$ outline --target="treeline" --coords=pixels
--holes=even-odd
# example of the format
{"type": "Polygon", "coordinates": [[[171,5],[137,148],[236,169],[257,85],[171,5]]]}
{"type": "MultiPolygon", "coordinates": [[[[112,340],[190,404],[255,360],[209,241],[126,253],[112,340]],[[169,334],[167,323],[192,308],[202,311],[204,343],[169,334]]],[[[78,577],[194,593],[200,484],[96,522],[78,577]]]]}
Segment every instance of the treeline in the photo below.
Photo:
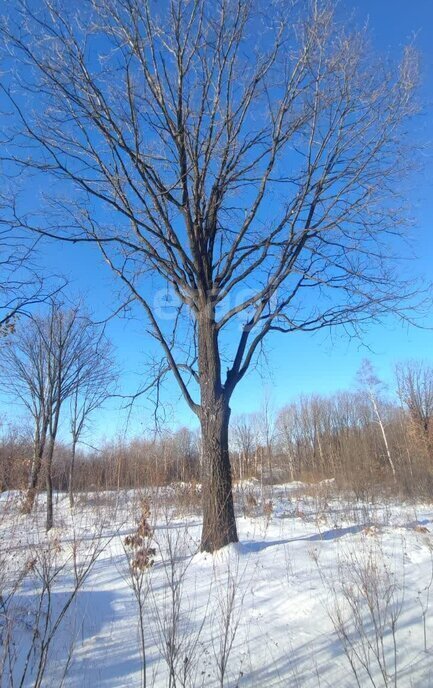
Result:
{"type": "MultiPolygon", "coordinates": [[[[375,487],[387,487],[406,495],[431,496],[433,488],[433,368],[419,360],[399,365],[396,369],[394,402],[385,396],[381,383],[367,361],[358,375],[357,389],[327,395],[302,396],[277,411],[267,399],[258,413],[233,417],[230,439],[232,469],[235,480],[254,478],[267,483],[295,480],[313,481],[333,477],[340,486],[352,489],[361,497],[375,487]]],[[[164,431],[152,438],[110,441],[96,450],[77,451],[75,458],[75,491],[133,488],[148,485],[162,485],[174,482],[201,482],[201,453],[199,432],[186,428],[175,431],[164,431]]],[[[0,447],[0,483],[3,489],[24,489],[27,484],[33,448],[30,439],[10,426],[3,430],[0,447]]],[[[67,490],[72,447],[58,442],[54,459],[53,484],[57,490],[67,490]]]]}
{"type": "MultiPolygon", "coordinates": [[[[77,449],[75,453],[74,492],[80,492],[90,490],[110,490],[120,488],[133,488],[151,484],[162,485],[174,482],[198,482],[200,475],[200,448],[199,433],[186,428],[181,428],[174,432],[160,432],[155,438],[136,438],[131,440],[117,439],[103,444],[97,449],[77,449]]],[[[0,443],[0,490],[13,489],[26,490],[33,459],[33,443],[30,432],[25,428],[22,432],[15,426],[4,423],[1,428],[0,443]]],[[[55,490],[67,491],[70,485],[69,481],[72,447],[68,444],[59,440],[56,445],[52,469],[52,479],[55,490]]],[[[45,478],[45,464],[41,466],[40,481],[43,486],[45,478]]]]}

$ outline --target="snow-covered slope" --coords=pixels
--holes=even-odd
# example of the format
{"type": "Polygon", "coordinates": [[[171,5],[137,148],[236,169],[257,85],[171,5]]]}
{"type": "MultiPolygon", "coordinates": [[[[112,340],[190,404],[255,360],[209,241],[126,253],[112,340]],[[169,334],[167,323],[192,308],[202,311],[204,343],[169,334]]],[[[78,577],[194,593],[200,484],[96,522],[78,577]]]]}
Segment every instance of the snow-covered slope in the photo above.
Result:
{"type": "MultiPolygon", "coordinates": [[[[147,686],[275,686],[300,688],[370,686],[433,687],[433,598],[432,572],[433,510],[429,505],[410,505],[353,503],[333,495],[328,486],[313,488],[300,484],[275,487],[262,496],[260,485],[252,483],[237,487],[239,543],[213,556],[198,553],[200,517],[178,512],[164,491],[152,496],[150,521],[154,524],[153,546],[156,550],[153,567],[143,574],[143,626],[145,638],[147,686]],[[170,678],[170,656],[174,675],[170,678]]],[[[48,649],[48,663],[42,686],[129,688],[143,685],[137,600],[133,593],[124,546],[125,535],[134,531],[140,508],[136,493],[82,496],[71,516],[66,498],[59,495],[56,511],[58,525],[47,541],[43,533],[43,498],[34,516],[19,516],[16,495],[2,495],[1,548],[0,567],[3,561],[3,576],[45,548],[53,568],[65,565],[53,582],[49,622],[52,626],[74,587],[73,552],[78,564],[98,555],[86,579],[69,606],[48,649]]],[[[40,590],[37,566],[34,560],[9,605],[15,682],[21,676],[32,635],[40,590]]],[[[29,667],[23,685],[33,686],[39,650],[29,656],[29,667]]],[[[48,619],[45,600],[40,624],[48,619]]],[[[4,674],[3,685],[10,685],[10,677],[4,674]]]]}

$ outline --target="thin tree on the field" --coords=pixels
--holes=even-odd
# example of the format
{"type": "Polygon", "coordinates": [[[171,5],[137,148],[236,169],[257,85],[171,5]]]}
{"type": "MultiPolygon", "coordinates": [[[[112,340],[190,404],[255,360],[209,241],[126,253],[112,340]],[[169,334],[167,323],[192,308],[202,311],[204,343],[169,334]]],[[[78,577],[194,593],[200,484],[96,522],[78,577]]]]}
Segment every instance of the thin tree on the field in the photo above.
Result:
{"type": "Polygon", "coordinates": [[[49,531],[53,524],[53,498],[52,465],[61,412],[65,401],[74,395],[78,387],[85,379],[88,385],[93,378],[101,334],[80,311],[79,307],[67,308],[58,301],[52,299],[47,314],[36,315],[20,324],[5,346],[2,357],[2,376],[6,390],[27,409],[34,421],[34,449],[31,463],[27,493],[23,509],[28,513],[32,510],[42,468],[45,472],[47,497],[47,514],[46,527],[49,531]]]}
{"type": "Polygon", "coordinates": [[[391,469],[394,479],[396,478],[396,474],[395,465],[392,456],[381,409],[380,400],[380,391],[383,384],[377,376],[371,363],[367,358],[362,363],[358,372],[358,379],[362,387],[365,391],[371,404],[375,420],[379,425],[386,453],[388,463],[391,469]]]}
{"type": "Polygon", "coordinates": [[[77,361],[76,382],[70,400],[70,408],[71,456],[68,474],[68,488],[70,507],[74,507],[74,472],[77,446],[83,434],[87,430],[92,414],[104,404],[113,392],[113,387],[117,377],[109,341],[101,335],[98,328],[89,321],[87,323],[88,333],[92,340],[92,346],[88,347],[87,356],[77,361]]]}
{"type": "Polygon", "coordinates": [[[268,482],[272,484],[273,480],[273,469],[272,465],[273,459],[273,442],[275,434],[275,413],[268,390],[266,390],[262,402],[260,411],[257,415],[257,419],[259,427],[260,440],[262,444],[261,450],[262,456],[261,475],[262,489],[263,487],[263,480],[266,472],[268,482]],[[264,454],[266,457],[266,468],[264,464],[264,454]]]}
{"type": "Polygon", "coordinates": [[[42,175],[48,199],[43,215],[15,210],[15,224],[73,243],[82,241],[94,243],[128,294],[143,310],[151,334],[163,348],[158,380],[171,370],[187,403],[201,423],[203,458],[203,550],[213,551],[237,539],[228,444],[231,395],[258,356],[267,334],[318,330],[340,326],[356,330],[364,322],[390,312],[402,312],[409,289],[393,259],[395,245],[405,223],[399,197],[401,172],[407,169],[406,145],[407,118],[414,112],[413,92],[417,79],[417,58],[409,47],[396,69],[372,55],[365,31],[346,27],[334,17],[334,0],[303,2],[271,0],[264,13],[260,0],[169,0],[161,5],[147,0],[95,0],[77,5],[61,0],[17,0],[1,29],[12,68],[3,81],[3,90],[15,112],[8,161],[9,168],[42,175]],[[56,210],[51,224],[46,207],[56,210]]]}
{"type": "Polygon", "coordinates": [[[50,417],[49,412],[48,365],[46,352],[43,337],[39,336],[39,328],[43,326],[39,319],[36,315],[32,320],[26,321],[15,330],[13,339],[9,339],[2,353],[2,379],[3,385],[13,398],[21,402],[32,417],[34,426],[33,443],[33,453],[29,470],[27,494],[23,508],[24,512],[30,512],[33,506],[47,440],[50,417]]]}
{"type": "Polygon", "coordinates": [[[297,468],[297,454],[299,454],[299,442],[296,441],[297,439],[296,431],[299,426],[297,422],[297,410],[295,402],[284,406],[279,412],[276,421],[276,427],[280,444],[287,461],[290,478],[291,481],[295,480],[295,472],[297,468]]]}
{"type": "Polygon", "coordinates": [[[250,478],[254,469],[252,458],[256,449],[256,434],[253,427],[253,420],[252,416],[248,416],[244,414],[235,418],[232,424],[232,440],[238,454],[239,462],[238,476],[241,481],[245,478],[250,478]]]}

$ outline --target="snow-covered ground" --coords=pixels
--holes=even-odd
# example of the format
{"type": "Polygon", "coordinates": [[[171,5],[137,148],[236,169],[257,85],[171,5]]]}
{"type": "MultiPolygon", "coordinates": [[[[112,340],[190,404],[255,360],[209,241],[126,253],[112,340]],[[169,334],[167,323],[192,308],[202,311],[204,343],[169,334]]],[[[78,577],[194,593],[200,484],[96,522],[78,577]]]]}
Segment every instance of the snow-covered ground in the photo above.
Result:
{"type": "MultiPolygon", "coordinates": [[[[155,565],[143,573],[143,627],[145,639],[147,686],[257,686],[312,687],[393,686],[423,688],[433,686],[433,550],[433,509],[432,505],[352,502],[333,493],[332,484],[308,486],[297,483],[264,488],[252,480],[237,487],[239,542],[212,556],[199,553],[200,517],[196,508],[188,512],[186,496],[176,503],[174,488],[150,495],[155,565]]],[[[28,657],[28,669],[22,685],[33,686],[44,640],[71,596],[75,578],[91,566],[87,577],[61,618],[47,651],[47,667],[40,686],[133,688],[143,685],[138,604],[131,585],[125,536],[134,532],[140,513],[140,495],[131,492],[118,495],[106,493],[82,495],[71,514],[66,496],[59,495],[56,506],[57,525],[47,540],[43,532],[43,497],[32,517],[18,514],[19,494],[0,495],[0,582],[8,614],[0,619],[3,646],[8,645],[8,659],[3,657],[3,686],[19,685],[28,657]],[[49,596],[45,595],[38,617],[42,579],[55,573],[49,596]],[[28,572],[14,584],[12,573],[24,570],[28,572]],[[36,618],[40,620],[30,653],[36,618]]]]}

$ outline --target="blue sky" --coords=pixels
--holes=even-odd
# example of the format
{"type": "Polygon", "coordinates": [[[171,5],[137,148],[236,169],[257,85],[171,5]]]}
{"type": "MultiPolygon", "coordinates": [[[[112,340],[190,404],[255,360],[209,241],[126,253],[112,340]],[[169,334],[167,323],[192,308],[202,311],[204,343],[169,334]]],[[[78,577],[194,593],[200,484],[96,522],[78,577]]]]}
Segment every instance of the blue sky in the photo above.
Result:
{"type": "MultiPolygon", "coordinates": [[[[258,411],[265,395],[269,395],[277,408],[302,393],[327,393],[350,386],[362,359],[370,357],[380,376],[392,386],[392,372],[395,361],[410,357],[433,359],[433,330],[417,328],[389,319],[385,324],[368,327],[361,340],[348,340],[341,332],[310,334],[303,333],[275,336],[267,341],[267,357],[241,382],[232,400],[233,414],[258,411]]],[[[423,112],[416,119],[416,135],[426,143],[424,171],[411,180],[410,199],[414,216],[415,249],[417,256],[415,270],[426,281],[433,280],[433,117],[432,110],[433,88],[433,0],[342,0],[342,10],[353,10],[360,19],[368,17],[373,43],[376,50],[398,58],[405,43],[414,36],[421,58],[423,112]]],[[[95,317],[103,319],[118,305],[117,285],[95,249],[81,245],[71,247],[48,242],[43,248],[43,262],[48,271],[61,271],[70,277],[72,292],[84,294],[95,317]]],[[[146,332],[146,324],[142,319],[116,319],[110,322],[108,332],[115,346],[122,374],[122,392],[133,393],[142,383],[147,354],[155,347],[146,332]]],[[[95,418],[93,429],[95,440],[125,432],[126,414],[113,402],[95,418]]],[[[197,426],[197,422],[181,399],[174,383],[166,383],[164,394],[170,423],[197,426]]],[[[139,434],[152,426],[151,405],[143,401],[136,404],[130,417],[128,434],[139,434]]],[[[433,326],[433,314],[424,324],[433,326]]]]}

